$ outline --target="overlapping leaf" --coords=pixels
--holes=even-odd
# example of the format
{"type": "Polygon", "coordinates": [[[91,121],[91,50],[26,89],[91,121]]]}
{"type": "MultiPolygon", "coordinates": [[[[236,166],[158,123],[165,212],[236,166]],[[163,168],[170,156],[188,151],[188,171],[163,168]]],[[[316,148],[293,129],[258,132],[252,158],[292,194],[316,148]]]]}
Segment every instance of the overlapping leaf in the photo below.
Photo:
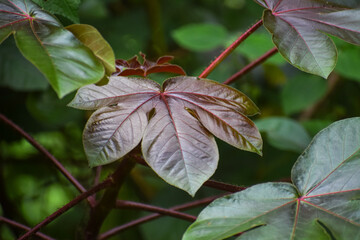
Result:
{"type": "Polygon", "coordinates": [[[85,24],[74,24],[66,27],[66,29],[70,31],[86,46],[92,50],[96,57],[98,57],[103,64],[106,70],[107,76],[115,72],[115,56],[113,51],[111,47],[108,43],[102,36],[95,27],[85,24]]]}
{"type": "Polygon", "coordinates": [[[360,44],[360,9],[350,9],[360,5],[359,1],[337,0],[328,1],[316,0],[288,1],[277,0],[254,0],[264,7],[268,9],[264,11],[263,20],[265,26],[273,36],[273,40],[283,57],[295,66],[304,71],[327,78],[336,65],[337,57],[336,47],[329,37],[323,33],[334,35],[353,44],[360,44]]]}
{"type": "Polygon", "coordinates": [[[33,3],[29,0],[0,0],[0,43],[13,33],[17,46],[25,57],[31,62],[45,75],[56,92],[61,97],[74,90],[82,86],[99,81],[104,76],[104,68],[91,51],[86,47],[70,32],[63,28],[59,22],[52,16],[33,3]]]}
{"type": "Polygon", "coordinates": [[[293,184],[283,183],[270,183],[260,184],[249,188],[244,191],[230,195],[215,201],[201,212],[197,220],[187,231],[184,236],[183,240],[217,240],[224,239],[242,232],[237,240],[246,239],[266,240],[275,239],[281,240],[324,239],[360,239],[360,156],[360,118],[353,118],[335,123],[318,134],[311,144],[299,158],[292,170],[292,178],[293,184]]]}
{"type": "Polygon", "coordinates": [[[101,165],[112,162],[122,157],[139,144],[142,138],[142,150],[144,158],[157,174],[169,183],[183,189],[193,196],[198,189],[214,172],[217,166],[218,158],[218,150],[212,134],[237,148],[261,154],[262,142],[261,137],[256,127],[246,116],[258,113],[258,109],[250,99],[237,90],[210,80],[191,77],[178,77],[167,79],[162,87],[149,79],[121,77],[111,77],[108,85],[102,86],[91,85],[81,88],[74,99],[69,105],[76,108],[93,110],[98,109],[90,118],[84,130],[83,138],[85,150],[91,166],[101,165]]]}
{"type": "Polygon", "coordinates": [[[309,143],[311,139],[309,135],[304,128],[298,122],[293,120],[289,118],[279,117],[269,117],[255,121],[256,125],[260,131],[266,133],[266,137],[269,144],[276,148],[284,150],[292,151],[300,153],[304,150],[309,143]]]}
{"type": "Polygon", "coordinates": [[[172,64],[168,63],[174,58],[171,56],[163,56],[158,58],[156,62],[153,62],[146,59],[146,55],[142,53],[139,53],[143,59],[143,63],[139,62],[138,56],[134,56],[132,59],[126,60],[120,59],[116,60],[116,72],[112,75],[117,76],[129,76],[134,75],[147,77],[149,74],[163,72],[173,73],[181,75],[186,75],[185,71],[181,67],[177,65],[172,64]]]}

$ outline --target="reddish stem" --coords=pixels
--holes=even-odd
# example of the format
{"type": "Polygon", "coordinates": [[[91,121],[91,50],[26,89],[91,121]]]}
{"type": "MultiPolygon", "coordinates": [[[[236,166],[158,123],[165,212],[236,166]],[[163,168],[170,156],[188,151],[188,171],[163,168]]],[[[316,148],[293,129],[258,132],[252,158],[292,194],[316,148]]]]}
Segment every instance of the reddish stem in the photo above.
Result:
{"type": "MultiPolygon", "coordinates": [[[[30,228],[24,225],[12,220],[8,219],[4,217],[0,216],[0,222],[3,222],[15,227],[21,229],[29,231],[30,229],[30,228]]],[[[37,236],[43,238],[41,239],[50,240],[55,240],[55,239],[48,236],[42,233],[39,232],[35,234],[37,236]]]]}
{"type": "Polygon", "coordinates": [[[23,240],[27,239],[33,235],[43,227],[45,226],[70,209],[79,203],[83,200],[95,193],[103,189],[112,185],[114,180],[110,177],[101,183],[93,187],[89,190],[79,195],[74,199],[64,206],[46,218],[17,240],[23,240]]]}
{"type": "Polygon", "coordinates": [[[272,56],[278,52],[278,49],[275,47],[256,60],[252,62],[246,66],[238,72],[222,83],[228,85],[232,83],[236,80],[244,75],[250,71],[254,68],[262,63],[272,56]]]}
{"type": "Polygon", "coordinates": [[[260,20],[256,23],[249,29],[244,33],[226,49],[198,76],[201,78],[206,78],[222,61],[239,46],[240,42],[241,43],[255,31],[261,26],[262,26],[263,22],[264,21],[260,20]]]}
{"type": "Polygon", "coordinates": [[[242,187],[225,183],[213,180],[208,180],[202,185],[212,188],[229,192],[233,193],[241,191],[245,189],[246,189],[246,187],[242,187]]]}
{"type": "MultiPolygon", "coordinates": [[[[9,119],[4,115],[0,113],[0,120],[1,120],[6,124],[22,135],[29,143],[35,147],[35,148],[49,159],[50,159],[55,166],[81,193],[83,193],[87,191],[76,178],[72,176],[70,172],[68,172],[64,166],[49,152],[32,137],[20,127],[9,119]]],[[[95,199],[91,197],[89,197],[88,201],[92,207],[95,205],[95,199]]]]}
{"type": "MultiPolygon", "coordinates": [[[[103,240],[113,236],[118,233],[132,227],[139,225],[157,218],[161,217],[162,215],[158,213],[155,213],[135,220],[114,228],[100,235],[99,240],[103,240]]],[[[172,207],[168,210],[172,210],[177,211],[190,209],[199,206],[207,204],[211,202],[220,197],[224,196],[225,195],[221,195],[219,196],[214,196],[194,201],[184,204],[172,207]]]]}
{"type": "Polygon", "coordinates": [[[120,189],[124,183],[128,175],[135,166],[136,162],[131,159],[127,154],[121,161],[116,170],[111,176],[112,184],[106,190],[100,201],[96,205],[95,207],[91,209],[89,218],[84,234],[84,239],[89,240],[96,240],[99,234],[102,225],[108,215],[116,205],[116,200],[120,189]]]}
{"type": "Polygon", "coordinates": [[[139,209],[147,211],[159,213],[160,214],[174,217],[192,222],[196,220],[196,217],[191,215],[173,210],[150,205],[136,202],[122,200],[118,200],[116,203],[116,208],[120,208],[121,209],[126,208],[135,209],[139,209]]]}

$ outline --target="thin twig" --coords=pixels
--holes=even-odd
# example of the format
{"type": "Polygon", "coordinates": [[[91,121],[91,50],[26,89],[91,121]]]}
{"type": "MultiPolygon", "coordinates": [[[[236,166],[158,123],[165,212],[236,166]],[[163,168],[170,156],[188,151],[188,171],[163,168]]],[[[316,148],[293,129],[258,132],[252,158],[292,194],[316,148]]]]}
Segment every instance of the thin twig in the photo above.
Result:
{"type": "Polygon", "coordinates": [[[201,78],[206,78],[222,61],[239,46],[240,42],[241,43],[255,31],[261,26],[262,26],[263,22],[264,21],[260,20],[251,27],[236,40],[211,63],[199,76],[201,78]]]}
{"type": "MultiPolygon", "coordinates": [[[[13,122],[4,115],[0,113],[0,120],[1,120],[6,124],[19,133],[32,145],[40,152],[53,162],[52,163],[56,166],[56,167],[73,185],[82,193],[86,192],[87,191],[76,178],[72,176],[70,172],[68,172],[64,166],[49,152],[32,137],[19,126],[13,122]]],[[[91,196],[88,200],[91,206],[95,205],[95,200],[91,196]]]]}
{"type": "Polygon", "coordinates": [[[184,213],[169,209],[167,209],[155,206],[142,203],[135,202],[131,201],[119,200],[116,203],[116,208],[122,209],[125,208],[133,209],[137,209],[158,213],[164,215],[170,216],[181,219],[186,220],[191,222],[196,220],[196,217],[189,214],[184,213]]]}
{"type": "MultiPolygon", "coordinates": [[[[4,217],[0,216],[0,222],[3,222],[15,227],[21,229],[28,231],[30,230],[30,228],[22,224],[12,220],[8,219],[4,217]]],[[[37,232],[35,235],[43,239],[48,240],[55,240],[55,239],[48,236],[40,232],[37,232]]]]}
{"type": "Polygon", "coordinates": [[[17,240],[23,240],[27,239],[33,235],[43,227],[45,226],[70,209],[79,203],[83,200],[95,193],[103,189],[112,185],[113,184],[113,180],[110,176],[109,178],[105,180],[101,183],[93,187],[89,190],[83,193],[82,193],[72,200],[67,204],[46,218],[17,240]]]}
{"type": "Polygon", "coordinates": [[[96,166],[96,172],[94,181],[94,185],[97,185],[100,181],[101,174],[102,168],[102,166],[98,166],[97,168],[96,166]]]}
{"type": "MultiPolygon", "coordinates": [[[[99,240],[104,240],[115,235],[116,234],[121,232],[127,229],[144,223],[155,219],[164,216],[158,213],[155,213],[135,220],[114,228],[100,235],[99,240]]],[[[210,203],[211,202],[220,197],[224,196],[225,195],[221,195],[217,196],[214,196],[198,200],[172,207],[168,210],[180,211],[181,210],[185,210],[193,208],[210,203]]]]}
{"type": "Polygon", "coordinates": [[[208,180],[202,185],[212,188],[229,192],[233,193],[235,192],[242,191],[242,190],[246,189],[246,187],[242,187],[230,184],[217,181],[213,180],[208,180]]]}
{"type": "MultiPolygon", "coordinates": [[[[93,186],[94,186],[100,183],[101,172],[102,170],[102,166],[97,166],[95,172],[96,170],[95,175],[93,186]]],[[[97,197],[96,199],[96,194],[95,194],[91,196],[93,197],[92,198],[96,201],[97,197]]],[[[95,205],[91,206],[94,207],[95,207],[95,205]]]]}
{"type": "Polygon", "coordinates": [[[126,178],[137,163],[131,158],[127,155],[122,160],[116,170],[111,176],[113,183],[110,187],[107,188],[102,198],[95,207],[91,209],[89,220],[86,227],[84,236],[86,240],[93,240],[97,239],[101,227],[105,219],[113,208],[115,207],[118,193],[126,178]]]}
{"type": "Polygon", "coordinates": [[[244,75],[265,61],[272,56],[278,52],[278,50],[276,47],[272,49],[259,58],[249,64],[229,78],[225,81],[222,83],[228,85],[232,83],[236,80],[244,75]]]}

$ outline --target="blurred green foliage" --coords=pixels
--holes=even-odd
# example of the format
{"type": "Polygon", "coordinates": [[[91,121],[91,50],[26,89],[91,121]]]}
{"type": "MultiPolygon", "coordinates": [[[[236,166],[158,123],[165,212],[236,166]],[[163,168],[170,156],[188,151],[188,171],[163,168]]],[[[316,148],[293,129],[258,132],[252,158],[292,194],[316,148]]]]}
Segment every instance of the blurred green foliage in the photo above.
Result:
{"type": "Polygon", "coordinates": [[[227,31],[222,25],[208,24],[203,23],[201,24],[189,24],[179,28],[173,31],[172,35],[175,41],[181,46],[192,51],[205,52],[215,49],[222,45],[225,40],[227,35],[227,31]]]}
{"type": "Polygon", "coordinates": [[[290,115],[300,112],[312,106],[324,96],[326,92],[327,88],[327,81],[320,77],[314,75],[303,73],[302,73],[291,78],[284,84],[281,97],[283,109],[285,114],[290,115]],[[304,93],[306,93],[306,97],[304,97],[304,93]]]}
{"type": "MultiPolygon", "coordinates": [[[[262,8],[252,1],[238,0],[176,0],[170,1],[158,0],[83,0],[79,6],[79,15],[74,14],[75,5],[68,10],[51,9],[66,26],[78,21],[95,26],[113,48],[116,58],[128,59],[142,51],[152,61],[160,55],[166,54],[175,56],[174,63],[181,65],[189,75],[198,75],[228,44],[262,16],[262,8]],[[199,43],[196,39],[180,45],[179,35],[185,26],[217,26],[219,34],[207,35],[205,40],[213,44],[199,51],[199,43]],[[154,20],[152,12],[160,12],[159,20],[154,20]],[[155,44],[166,43],[161,48],[155,44]]],[[[280,122],[272,134],[294,138],[301,134],[304,142],[323,128],[336,120],[360,115],[359,47],[337,42],[339,49],[339,60],[335,72],[336,86],[330,89],[328,81],[302,73],[287,63],[277,54],[232,85],[247,94],[258,106],[263,114],[251,118],[262,122],[261,128],[267,133],[273,123],[261,120],[270,117],[284,117],[297,126],[295,130],[280,122]],[[320,102],[315,110],[305,116],[304,112],[320,102]]],[[[96,171],[87,166],[82,147],[81,132],[90,113],[65,107],[75,93],[59,100],[38,71],[25,60],[14,46],[13,39],[7,39],[0,47],[0,111],[30,133],[54,155],[87,188],[93,184],[96,171]]],[[[78,194],[75,188],[40,154],[10,128],[0,122],[0,211],[2,215],[30,226],[34,225],[78,194]]],[[[292,148],[284,148],[284,144],[274,144],[268,134],[264,135],[263,157],[236,149],[218,140],[220,160],[214,179],[242,186],[248,186],[261,182],[288,179],[290,170],[298,155],[292,148]]],[[[193,200],[187,194],[166,184],[148,168],[136,166],[118,198],[150,203],[167,207],[193,200]]],[[[209,78],[222,82],[246,65],[273,47],[270,35],[265,31],[260,29],[212,72],[209,78]]],[[[112,238],[121,240],[130,239],[144,240],[153,239],[180,239],[183,232],[190,223],[175,219],[171,221],[167,219],[154,221],[126,231],[112,238]]],[[[88,208],[85,202],[67,213],[42,230],[56,239],[75,239],[81,232],[88,216],[88,208]]],[[[135,210],[114,210],[103,226],[104,231],[146,214],[135,210]]],[[[19,233],[6,225],[0,225],[0,239],[13,239],[19,233]]],[[[196,195],[196,199],[220,193],[204,186],[196,195]]],[[[113,171],[117,162],[103,167],[101,180],[113,171]]],[[[297,147],[296,151],[302,151],[304,144],[297,147]]],[[[161,82],[162,75],[156,75],[157,81],[161,82]]],[[[201,207],[190,213],[196,215],[201,207]]],[[[201,34],[195,29],[195,34],[201,34]]]]}

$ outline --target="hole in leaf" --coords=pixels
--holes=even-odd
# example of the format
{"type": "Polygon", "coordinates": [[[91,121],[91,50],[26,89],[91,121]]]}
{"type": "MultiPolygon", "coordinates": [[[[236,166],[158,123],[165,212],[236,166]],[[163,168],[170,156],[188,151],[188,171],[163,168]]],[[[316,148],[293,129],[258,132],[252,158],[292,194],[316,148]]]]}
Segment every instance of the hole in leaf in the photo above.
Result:
{"type": "Polygon", "coordinates": [[[185,107],[185,110],[193,117],[198,120],[199,120],[199,118],[196,112],[192,109],[185,107]]]}
{"type": "Polygon", "coordinates": [[[327,233],[331,240],[337,240],[334,236],[330,229],[322,222],[321,221],[317,219],[316,221],[325,232],[327,233]]]}
{"type": "Polygon", "coordinates": [[[147,114],[148,120],[149,122],[150,120],[155,114],[155,108],[151,109],[147,114]]]}

